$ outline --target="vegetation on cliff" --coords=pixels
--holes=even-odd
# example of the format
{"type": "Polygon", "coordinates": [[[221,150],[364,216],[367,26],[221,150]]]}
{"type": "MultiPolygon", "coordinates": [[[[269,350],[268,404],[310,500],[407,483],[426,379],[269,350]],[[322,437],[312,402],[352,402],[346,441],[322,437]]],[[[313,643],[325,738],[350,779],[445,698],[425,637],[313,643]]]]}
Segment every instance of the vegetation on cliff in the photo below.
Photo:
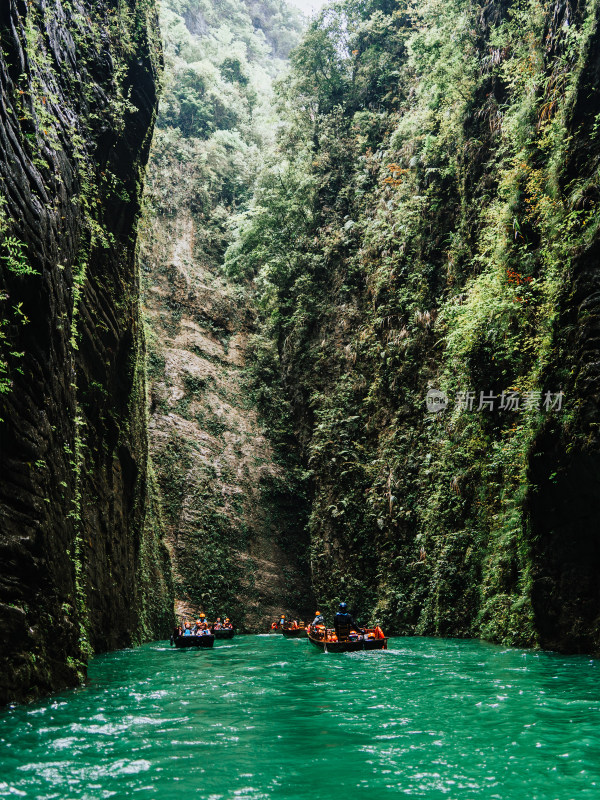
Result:
{"type": "Polygon", "coordinates": [[[308,26],[281,0],[161,0],[161,22],[166,64],[162,103],[152,150],[139,275],[137,229],[163,56],[152,0],[58,0],[50,4],[9,0],[0,7],[0,545],[0,634],[7,646],[0,657],[0,701],[24,698],[81,680],[88,654],[168,632],[174,589],[163,534],[165,524],[181,609],[228,613],[249,630],[280,609],[308,613],[313,593],[331,611],[340,597],[393,632],[483,637],[505,643],[600,651],[598,549],[600,346],[599,247],[600,0],[503,0],[486,4],[465,0],[338,0],[308,26]],[[142,286],[148,349],[139,304],[142,286]],[[433,389],[435,409],[424,404],[433,389]]]}
{"type": "Polygon", "coordinates": [[[0,661],[0,702],[31,697],[81,680],[89,653],[167,633],[172,617],[172,586],[151,470],[148,465],[144,341],[139,311],[139,279],[136,258],[136,226],[155,109],[161,54],[152,1],[22,3],[11,0],[0,8],[0,419],[0,561],[0,633],[3,643],[0,661]]]}
{"type": "Polygon", "coordinates": [[[261,312],[261,347],[256,350],[263,412],[296,440],[314,483],[310,521],[312,573],[315,595],[331,607],[341,595],[397,633],[481,635],[500,642],[598,650],[596,573],[599,565],[590,525],[598,492],[595,349],[597,317],[592,260],[598,243],[598,100],[592,88],[600,59],[599,3],[531,0],[480,4],[465,0],[408,2],[346,0],[325,8],[292,55],[292,79],[279,87],[279,108],[285,125],[226,260],[230,276],[254,280],[261,312]],[[445,412],[427,413],[424,397],[430,388],[444,390],[450,401],[445,412]],[[281,409],[281,390],[293,415],[281,409]]]}

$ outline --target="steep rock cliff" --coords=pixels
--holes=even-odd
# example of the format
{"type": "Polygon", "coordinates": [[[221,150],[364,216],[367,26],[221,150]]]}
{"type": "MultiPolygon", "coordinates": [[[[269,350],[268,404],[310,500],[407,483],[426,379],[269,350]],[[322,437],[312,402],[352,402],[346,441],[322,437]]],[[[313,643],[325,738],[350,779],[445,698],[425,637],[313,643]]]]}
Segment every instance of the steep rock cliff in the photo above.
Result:
{"type": "Polygon", "coordinates": [[[290,111],[278,154],[260,180],[252,210],[227,258],[232,274],[260,276],[261,331],[279,355],[279,386],[293,407],[298,449],[313,476],[311,543],[313,585],[320,604],[346,597],[356,610],[401,633],[477,636],[512,644],[549,646],[571,651],[599,652],[600,644],[598,581],[597,346],[598,162],[598,2],[534,1],[478,4],[427,0],[419,4],[346,0],[324,11],[293,56],[294,72],[283,97],[290,111]],[[424,401],[430,389],[446,392],[447,409],[429,412],[424,401]]]}
{"type": "Polygon", "coordinates": [[[136,223],[157,98],[156,85],[161,58],[152,2],[7,1],[0,8],[0,79],[2,86],[0,113],[0,348],[0,547],[2,567],[0,578],[0,702],[31,697],[81,680],[89,652],[123,646],[150,634],[166,633],[171,617],[172,589],[147,451],[143,331],[139,311],[139,281],[136,260],[136,223]]]}
{"type": "Polygon", "coordinates": [[[230,616],[239,631],[263,631],[281,612],[303,617],[311,612],[304,506],[285,464],[277,459],[264,422],[259,419],[249,394],[245,372],[248,344],[255,327],[249,293],[224,280],[217,267],[204,263],[195,239],[201,238],[202,223],[182,209],[172,218],[153,217],[146,230],[143,257],[146,290],[144,308],[149,327],[150,431],[151,450],[161,491],[164,518],[173,562],[177,613],[190,618],[204,610],[210,617],[230,616]]]}
{"type": "Polygon", "coordinates": [[[542,426],[533,445],[529,463],[529,475],[533,488],[528,505],[531,527],[534,575],[532,598],[541,641],[545,646],[583,652],[600,652],[600,548],[598,544],[598,528],[600,520],[600,440],[598,434],[598,421],[600,417],[600,352],[599,348],[600,298],[598,294],[600,258],[600,234],[596,224],[600,194],[598,177],[600,150],[597,139],[597,122],[600,117],[600,96],[598,92],[600,73],[600,7],[593,3],[589,8],[575,6],[575,20],[580,21],[587,9],[590,35],[584,39],[579,70],[565,114],[565,137],[568,142],[560,175],[560,188],[575,211],[592,224],[590,233],[578,241],[573,249],[571,268],[561,296],[556,333],[557,347],[555,356],[548,368],[548,383],[564,385],[565,396],[571,399],[571,412],[565,425],[552,420],[542,426]]]}

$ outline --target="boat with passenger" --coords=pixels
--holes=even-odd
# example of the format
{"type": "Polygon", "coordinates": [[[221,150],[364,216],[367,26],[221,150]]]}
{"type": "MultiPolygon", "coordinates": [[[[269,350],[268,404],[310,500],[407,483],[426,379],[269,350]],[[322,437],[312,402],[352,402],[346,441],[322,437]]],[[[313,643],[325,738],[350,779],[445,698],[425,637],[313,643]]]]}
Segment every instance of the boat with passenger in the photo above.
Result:
{"type": "Polygon", "coordinates": [[[236,633],[228,617],[222,623],[219,617],[217,619],[213,624],[212,622],[211,630],[216,639],[225,640],[232,639],[236,633]]]}
{"type": "Polygon", "coordinates": [[[192,622],[184,620],[175,628],[171,637],[171,644],[179,648],[212,647],[214,643],[215,639],[232,639],[235,633],[234,628],[229,618],[225,618],[222,623],[220,616],[212,623],[208,622],[205,614],[201,612],[192,628],[192,622]]]}
{"type": "Polygon", "coordinates": [[[292,620],[286,622],[280,630],[285,638],[305,638],[307,635],[306,623],[302,621],[292,620]]]}
{"type": "Polygon", "coordinates": [[[354,652],[366,650],[387,650],[388,639],[379,626],[372,628],[364,628],[364,633],[338,628],[338,633],[333,629],[329,629],[322,625],[310,625],[307,630],[308,640],[322,651],[335,653],[348,652],[354,652]]]}

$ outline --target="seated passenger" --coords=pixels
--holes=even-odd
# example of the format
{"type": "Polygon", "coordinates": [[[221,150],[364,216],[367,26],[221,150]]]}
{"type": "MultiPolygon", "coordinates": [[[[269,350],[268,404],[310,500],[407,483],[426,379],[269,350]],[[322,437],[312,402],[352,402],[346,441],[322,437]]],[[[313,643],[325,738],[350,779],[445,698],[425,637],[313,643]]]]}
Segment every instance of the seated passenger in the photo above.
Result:
{"type": "Polygon", "coordinates": [[[206,624],[206,617],[204,613],[200,613],[198,618],[196,621],[194,632],[197,632],[198,630],[202,630],[203,628],[206,624]]]}
{"type": "Polygon", "coordinates": [[[360,628],[354,620],[352,616],[348,611],[348,605],[343,601],[339,606],[339,610],[334,619],[334,627],[338,639],[349,639],[351,631],[355,631],[361,634],[365,633],[364,629],[360,628]]]}
{"type": "Polygon", "coordinates": [[[320,611],[317,610],[315,613],[315,617],[312,623],[311,622],[312,626],[322,625],[326,624],[323,616],[320,611]]]}
{"type": "Polygon", "coordinates": [[[214,623],[212,628],[218,630],[222,628],[221,618],[219,616],[214,623]]]}
{"type": "Polygon", "coordinates": [[[232,629],[233,627],[228,617],[227,619],[226,617],[225,622],[223,627],[228,629],[232,629]]]}
{"type": "Polygon", "coordinates": [[[191,625],[188,621],[187,623],[186,621],[185,626],[183,633],[184,636],[191,636],[192,634],[191,625]]]}

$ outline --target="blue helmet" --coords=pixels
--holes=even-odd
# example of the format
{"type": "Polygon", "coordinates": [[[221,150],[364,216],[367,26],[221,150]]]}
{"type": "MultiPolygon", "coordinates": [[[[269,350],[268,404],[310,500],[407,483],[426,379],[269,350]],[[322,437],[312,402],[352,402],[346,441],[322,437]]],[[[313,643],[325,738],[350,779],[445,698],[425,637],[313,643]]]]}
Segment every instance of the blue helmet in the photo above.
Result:
{"type": "Polygon", "coordinates": [[[348,607],[347,604],[348,603],[343,602],[339,604],[339,611],[344,613],[347,612],[348,607]]]}

